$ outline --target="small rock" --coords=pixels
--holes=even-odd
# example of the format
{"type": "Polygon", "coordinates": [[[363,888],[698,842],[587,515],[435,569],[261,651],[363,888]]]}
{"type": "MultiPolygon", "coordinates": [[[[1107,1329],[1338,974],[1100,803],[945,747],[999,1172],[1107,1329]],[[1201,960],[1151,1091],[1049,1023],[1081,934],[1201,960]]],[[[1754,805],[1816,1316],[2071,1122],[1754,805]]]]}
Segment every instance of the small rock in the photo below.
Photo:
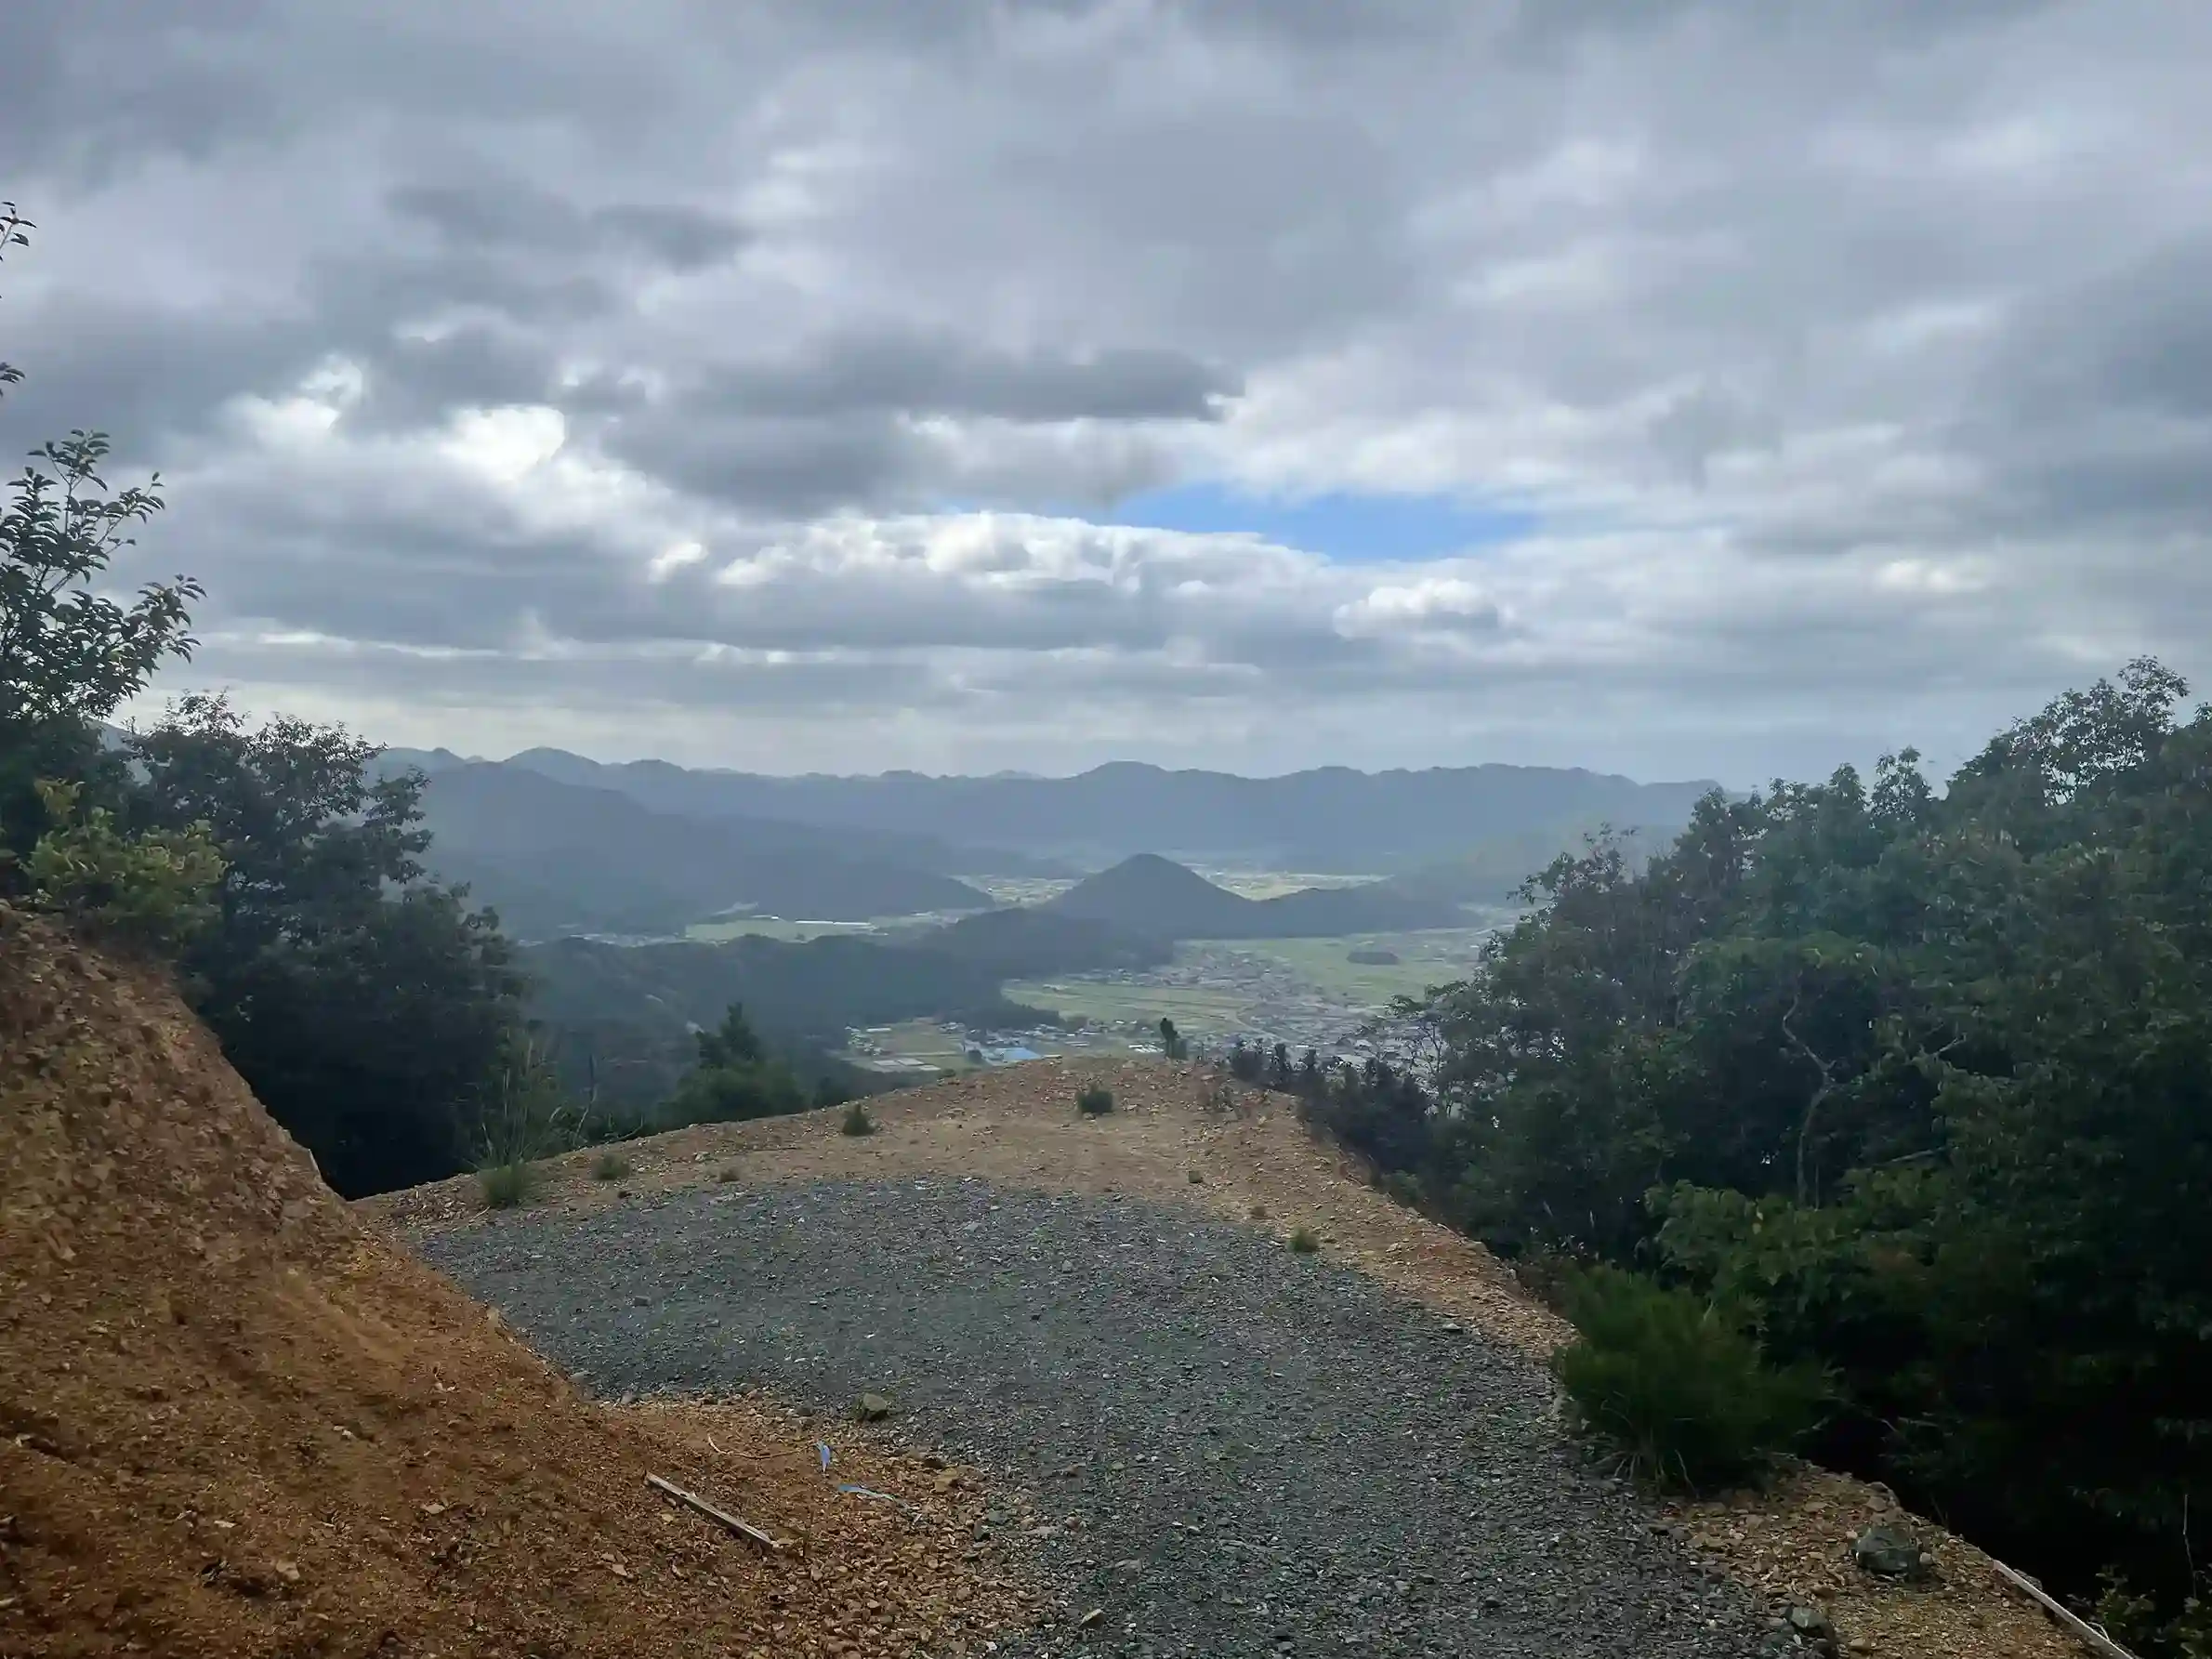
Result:
{"type": "Polygon", "coordinates": [[[1863,1570],[1883,1578],[1918,1580],[1929,1577],[1933,1562],[1911,1531],[1901,1523],[1887,1521],[1869,1526],[1852,1541],[1853,1559],[1863,1570]]]}
{"type": "Polygon", "coordinates": [[[1078,1622],[1078,1627],[1088,1627],[1098,1623],[1102,1617],[1103,1608],[1094,1608],[1082,1615],[1078,1622]]]}
{"type": "Polygon", "coordinates": [[[855,1415],[859,1420],[865,1422],[880,1421],[891,1415],[895,1409],[895,1403],[889,1397],[875,1392],[863,1392],[857,1402],[855,1415]]]}
{"type": "Polygon", "coordinates": [[[1788,1626],[1797,1634],[1812,1641],[1825,1641],[1832,1645],[1834,1640],[1834,1628],[1824,1611],[1808,1602],[1790,1606],[1784,1616],[1788,1626]]]}
{"type": "Polygon", "coordinates": [[[274,1571],[278,1576],[289,1584],[296,1584],[301,1576],[301,1572],[296,1564],[287,1560],[279,1560],[272,1563],[274,1571]]]}

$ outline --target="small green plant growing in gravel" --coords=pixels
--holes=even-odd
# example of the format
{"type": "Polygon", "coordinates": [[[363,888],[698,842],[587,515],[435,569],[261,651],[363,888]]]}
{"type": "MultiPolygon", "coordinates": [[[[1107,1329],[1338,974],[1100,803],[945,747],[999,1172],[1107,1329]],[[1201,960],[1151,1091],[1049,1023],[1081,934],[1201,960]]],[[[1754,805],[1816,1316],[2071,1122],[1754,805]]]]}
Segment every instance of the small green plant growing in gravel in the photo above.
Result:
{"type": "Polygon", "coordinates": [[[741,1172],[734,1166],[724,1165],[717,1170],[715,1179],[719,1183],[732,1183],[739,1180],[741,1172]]]}
{"type": "Polygon", "coordinates": [[[479,1185],[485,1205],[492,1209],[507,1209],[519,1207],[528,1202],[535,1190],[537,1173],[533,1165],[522,1160],[486,1165],[478,1171],[479,1185]]]}
{"type": "Polygon", "coordinates": [[[1322,1242],[1318,1234],[1310,1228],[1300,1227],[1294,1230],[1289,1236],[1288,1246],[1292,1252],[1299,1254],[1314,1254],[1320,1250],[1322,1242]]]}
{"type": "Polygon", "coordinates": [[[854,1099],[845,1113],[839,1124],[840,1134],[850,1137],[864,1137],[876,1133],[877,1124],[867,1112],[863,1100],[854,1099]]]}
{"type": "Polygon", "coordinates": [[[1076,1097],[1077,1109],[1083,1115],[1096,1117],[1112,1113],[1114,1109],[1114,1097],[1109,1089],[1096,1085],[1084,1088],[1076,1097]]]}
{"type": "Polygon", "coordinates": [[[1253,1204],[1248,1210],[1249,1218],[1256,1221],[1263,1221],[1269,1218],[1270,1213],[1266,1205],[1261,1204],[1253,1204]]]}
{"type": "Polygon", "coordinates": [[[635,1171],[632,1163],[617,1150],[609,1149],[600,1152],[593,1162],[590,1172],[594,1179],[604,1182],[623,1179],[635,1171]]]}
{"type": "Polygon", "coordinates": [[[1571,1271],[1563,1288],[1562,1306],[1579,1336],[1553,1360],[1576,1427],[1609,1451],[1615,1466],[1640,1481],[1694,1493],[1756,1481],[1816,1426],[1829,1391],[1826,1376],[1807,1364],[1777,1369],[1766,1363],[1756,1341],[1718,1308],[1694,1295],[1615,1268],[1602,1266],[1571,1271]]]}
{"type": "Polygon", "coordinates": [[[1205,1172],[1197,1168],[1191,1168],[1188,1172],[1187,1178],[1190,1184],[1203,1184],[1205,1179],[1205,1172]]]}

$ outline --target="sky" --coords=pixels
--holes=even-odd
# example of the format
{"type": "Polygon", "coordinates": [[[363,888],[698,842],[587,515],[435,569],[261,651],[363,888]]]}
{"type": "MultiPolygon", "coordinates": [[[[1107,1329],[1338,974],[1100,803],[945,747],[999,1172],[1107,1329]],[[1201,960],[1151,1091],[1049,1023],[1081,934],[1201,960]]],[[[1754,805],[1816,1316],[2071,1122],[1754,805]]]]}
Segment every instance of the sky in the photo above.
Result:
{"type": "Polygon", "coordinates": [[[159,470],[169,507],[114,567],[123,585],[185,572],[204,584],[192,663],[165,669],[151,697],[224,688],[246,709],[337,720],[383,742],[496,755],[534,744],[770,771],[1071,771],[1114,757],[1252,771],[1515,761],[1758,784],[1916,744],[1944,769],[2049,697],[2149,652],[2193,678],[2212,675],[2212,7],[2155,0],[14,0],[0,8],[0,188],[37,226],[0,270],[0,353],[28,375],[0,407],[0,447],[85,426],[115,435],[114,482],[159,470]]]}

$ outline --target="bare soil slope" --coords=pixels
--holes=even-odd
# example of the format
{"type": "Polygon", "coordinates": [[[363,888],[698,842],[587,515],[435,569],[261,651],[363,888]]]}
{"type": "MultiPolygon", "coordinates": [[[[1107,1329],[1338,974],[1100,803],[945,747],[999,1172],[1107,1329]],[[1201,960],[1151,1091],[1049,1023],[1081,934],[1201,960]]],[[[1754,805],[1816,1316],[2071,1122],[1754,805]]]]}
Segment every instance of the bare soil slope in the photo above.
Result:
{"type": "Polygon", "coordinates": [[[309,1160],[263,1113],[204,1032],[154,976],[119,968],[0,906],[0,1655],[224,1655],[865,1653],[980,1650],[983,1633],[1024,1617],[1025,1598],[967,1534],[982,1504],[975,1476],[905,1464],[839,1430],[841,1478],[908,1495],[911,1511],[840,1495],[813,1461],[812,1429],[754,1402],[612,1412],[588,1403],[476,1304],[358,1220],[321,1182],[309,1160]],[[648,1490],[648,1471],[709,1495],[789,1542],[772,1556],[741,1543],[648,1490]]]}
{"type": "MultiPolygon", "coordinates": [[[[587,1152],[548,1164],[542,1204],[580,1214],[708,1182],[764,1184],[841,1178],[879,1181],[912,1175],[972,1176],[1007,1188],[1140,1196],[1186,1204],[1285,1235],[1302,1226],[1319,1233],[1325,1250],[1406,1295],[1544,1358],[1573,1334],[1565,1323],[1528,1297],[1507,1269],[1481,1247],[1373,1190],[1355,1163],[1307,1134],[1287,1098],[1236,1088],[1225,1108],[1211,1074],[1154,1061],[1042,1060],[881,1097],[868,1103],[880,1127],[872,1137],[840,1136],[837,1111],[673,1132],[626,1147],[635,1170],[617,1185],[591,1180],[587,1152]],[[1085,1119],[1073,1105],[1077,1090],[1097,1082],[1114,1092],[1115,1112],[1085,1119]]],[[[1980,1551],[1928,1524],[1913,1522],[1940,1562],[1937,1583],[1925,1587],[1877,1583],[1853,1566],[1849,1539],[1870,1521],[1898,1513],[1887,1493],[1825,1471],[1804,1468],[1756,1498],[1675,1507],[1669,1516],[1692,1548],[1742,1583],[1779,1598],[1824,1606],[1850,1652],[2023,1659],[2075,1654],[2076,1645],[2007,1586],[1980,1551]]],[[[473,1183],[458,1179],[369,1202],[372,1211],[409,1229],[473,1225],[485,1216],[473,1183]]]]}

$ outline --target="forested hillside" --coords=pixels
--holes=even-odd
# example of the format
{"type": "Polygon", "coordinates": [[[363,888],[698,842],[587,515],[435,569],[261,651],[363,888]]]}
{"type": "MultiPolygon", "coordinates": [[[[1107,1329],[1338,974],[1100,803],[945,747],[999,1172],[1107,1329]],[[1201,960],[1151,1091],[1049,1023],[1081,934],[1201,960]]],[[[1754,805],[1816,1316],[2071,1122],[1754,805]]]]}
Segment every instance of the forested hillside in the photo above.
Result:
{"type": "Polygon", "coordinates": [[[1533,887],[1538,911],[1491,943],[1475,976],[1428,1006],[1443,1062],[1435,1103],[1402,1093],[1333,1119],[1348,1136],[1416,1180],[1427,1203],[1512,1256],[1560,1253],[1635,1267],[1705,1296],[1758,1335],[1771,1363],[1825,1366],[1834,1392],[1818,1455],[1882,1479],[1977,1540],[2103,1607],[2115,1626],[2175,1654],[2205,1652],[2212,1625],[2193,1604],[2212,1485],[2212,714],[2182,714],[2183,684],[2143,661],[2004,731],[1937,794],[1905,750],[1864,780],[1851,770],[1737,802],[1709,797],[1675,845],[1638,872],[1611,846],[1557,861],[1533,887]]]}

